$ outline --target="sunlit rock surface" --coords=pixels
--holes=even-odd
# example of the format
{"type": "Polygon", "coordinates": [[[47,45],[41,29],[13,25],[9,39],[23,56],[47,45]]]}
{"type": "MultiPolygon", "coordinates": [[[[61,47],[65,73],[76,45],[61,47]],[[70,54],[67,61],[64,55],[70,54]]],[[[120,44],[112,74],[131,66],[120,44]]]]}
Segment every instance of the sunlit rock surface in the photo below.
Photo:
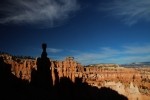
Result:
{"type": "MultiPolygon", "coordinates": [[[[58,75],[59,79],[62,77],[67,77],[71,79],[74,83],[76,77],[81,77],[83,82],[87,82],[89,85],[98,87],[99,88],[104,87],[108,87],[112,89],[117,91],[119,93],[124,95],[128,97],[129,100],[150,100],[150,67],[144,68],[146,67],[138,68],[125,68],[122,66],[121,68],[119,65],[115,64],[103,64],[88,66],[83,66],[79,63],[76,61],[75,61],[73,57],[67,57],[62,61],[57,61],[49,59],[51,63],[51,67],[50,68],[52,73],[53,85],[57,84],[56,83],[56,74],[58,75]]],[[[23,80],[28,80],[30,83],[31,79],[31,71],[34,70],[32,69],[37,70],[36,61],[36,59],[13,59],[12,56],[6,54],[2,54],[4,55],[1,55],[6,63],[11,64],[11,70],[14,75],[23,80]]]]}

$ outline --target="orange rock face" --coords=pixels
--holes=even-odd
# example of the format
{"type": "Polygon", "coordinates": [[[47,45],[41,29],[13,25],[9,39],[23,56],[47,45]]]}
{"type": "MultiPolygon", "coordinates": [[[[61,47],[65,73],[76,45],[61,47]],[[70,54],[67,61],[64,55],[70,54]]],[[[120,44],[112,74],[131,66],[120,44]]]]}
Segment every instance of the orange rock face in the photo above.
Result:
{"type": "MultiPolygon", "coordinates": [[[[53,85],[55,85],[55,81],[57,80],[56,77],[57,79],[57,75],[59,79],[58,78],[58,81],[61,77],[66,77],[70,78],[73,82],[75,81],[75,77],[82,77],[82,72],[81,72],[83,68],[80,64],[75,61],[74,61],[73,57],[68,57],[63,61],[50,61],[51,63],[50,70],[51,68],[52,77],[53,81],[53,85]]],[[[31,81],[31,72],[33,69],[37,70],[36,61],[37,60],[33,60],[25,59],[27,60],[23,59],[25,60],[21,60],[21,62],[17,62],[12,60],[8,62],[10,63],[9,64],[13,65],[12,66],[11,70],[13,74],[19,78],[22,78],[20,79],[31,81]]]]}
{"type": "MultiPolygon", "coordinates": [[[[74,83],[76,77],[79,77],[83,79],[82,81],[87,83],[93,86],[99,87],[100,88],[104,86],[107,87],[109,87],[117,91],[121,94],[126,95],[129,99],[130,100],[148,100],[150,97],[150,68],[126,68],[112,65],[102,66],[97,67],[91,66],[87,67],[83,66],[79,63],[74,60],[73,57],[68,57],[63,61],[51,61],[50,59],[51,65],[50,69],[52,75],[53,85],[56,85],[61,77],[67,77],[71,79],[74,83]]],[[[22,59],[22,60],[18,62],[11,59],[11,57],[6,57],[4,58],[8,58],[4,61],[12,65],[11,70],[12,72],[15,76],[24,80],[28,80],[30,83],[31,79],[31,72],[33,69],[37,71],[36,60],[26,59],[22,59]]]]}

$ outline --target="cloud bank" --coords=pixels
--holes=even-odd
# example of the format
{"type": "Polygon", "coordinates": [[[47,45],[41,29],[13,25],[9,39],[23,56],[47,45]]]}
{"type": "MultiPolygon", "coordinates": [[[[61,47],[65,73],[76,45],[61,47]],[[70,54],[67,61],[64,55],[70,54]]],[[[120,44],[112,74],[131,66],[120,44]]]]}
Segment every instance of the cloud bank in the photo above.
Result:
{"type": "Polygon", "coordinates": [[[69,18],[71,13],[77,11],[80,7],[76,0],[5,0],[8,1],[2,4],[1,3],[0,14],[4,16],[0,17],[0,23],[19,23],[26,23],[31,24],[44,23],[52,27],[59,23],[64,21],[68,19],[69,18]]]}
{"type": "Polygon", "coordinates": [[[110,2],[102,5],[100,7],[101,10],[110,11],[115,17],[120,18],[121,18],[121,19],[125,24],[132,25],[137,23],[141,21],[150,21],[150,0],[114,0],[110,2]]]}
{"type": "Polygon", "coordinates": [[[104,63],[113,63],[122,64],[136,62],[141,62],[150,61],[150,46],[148,45],[144,45],[140,46],[122,46],[121,48],[113,49],[115,48],[105,47],[100,48],[98,52],[93,53],[89,52],[84,52],[74,56],[76,58],[78,59],[75,59],[83,64],[87,65],[87,64],[104,63]]]}
{"type": "Polygon", "coordinates": [[[106,47],[101,47],[97,49],[95,48],[93,48],[92,52],[76,50],[56,49],[58,48],[47,48],[47,53],[49,54],[49,58],[60,60],[64,60],[67,56],[71,56],[75,58],[75,60],[83,65],[93,64],[102,63],[111,63],[122,64],[126,64],[136,62],[145,62],[150,61],[150,44],[142,44],[144,45],[138,44],[140,45],[134,44],[136,45],[128,45],[122,46],[118,48],[106,47]]]}
{"type": "Polygon", "coordinates": [[[47,48],[47,52],[54,53],[58,53],[64,51],[61,49],[51,48],[47,48]]]}

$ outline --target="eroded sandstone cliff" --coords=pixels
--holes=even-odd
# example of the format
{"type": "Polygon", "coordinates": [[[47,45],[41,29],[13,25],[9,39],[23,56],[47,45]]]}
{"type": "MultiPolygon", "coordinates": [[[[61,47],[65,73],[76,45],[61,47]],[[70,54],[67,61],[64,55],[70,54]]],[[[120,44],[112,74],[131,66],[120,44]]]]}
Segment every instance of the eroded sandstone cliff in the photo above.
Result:
{"type": "MultiPolygon", "coordinates": [[[[51,71],[53,83],[55,86],[61,77],[66,77],[70,78],[74,83],[76,77],[82,78],[83,83],[84,82],[87,82],[89,85],[99,87],[99,88],[104,87],[108,87],[114,90],[118,91],[118,93],[122,94],[128,97],[129,99],[130,100],[149,100],[150,96],[150,68],[128,68],[120,67],[117,65],[105,64],[98,66],[83,66],[79,63],[76,61],[75,61],[73,57],[67,57],[62,61],[56,61],[49,59],[51,63],[50,69],[51,71]],[[56,77],[56,73],[57,75],[59,77],[56,77]]],[[[9,55],[1,55],[4,59],[6,63],[11,64],[11,70],[14,75],[23,80],[28,80],[30,83],[31,79],[31,74],[32,70],[37,70],[37,66],[36,64],[37,60],[35,59],[27,59],[13,60],[11,56],[9,55]]]]}

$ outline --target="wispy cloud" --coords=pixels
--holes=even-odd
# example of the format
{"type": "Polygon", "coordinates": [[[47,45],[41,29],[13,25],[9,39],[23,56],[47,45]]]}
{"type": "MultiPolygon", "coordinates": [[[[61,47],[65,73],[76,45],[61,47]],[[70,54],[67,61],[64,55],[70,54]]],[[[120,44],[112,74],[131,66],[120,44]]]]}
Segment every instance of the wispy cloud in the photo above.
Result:
{"type": "Polygon", "coordinates": [[[51,27],[55,26],[55,25],[60,23],[69,18],[70,14],[75,11],[79,9],[80,6],[79,5],[77,2],[77,0],[12,0],[6,0],[7,2],[7,4],[5,4],[1,5],[0,14],[4,16],[0,17],[0,23],[27,23],[32,24],[43,23],[50,26],[51,27]]]}
{"type": "Polygon", "coordinates": [[[94,53],[88,52],[84,53],[86,52],[81,53],[77,55],[75,55],[76,60],[82,63],[83,64],[101,63],[119,63],[117,64],[125,63],[129,63],[137,61],[138,62],[146,61],[150,61],[150,46],[148,45],[145,45],[141,46],[123,46],[119,48],[116,49],[108,47],[104,47],[100,48],[100,50],[99,51],[94,53]]]}
{"type": "Polygon", "coordinates": [[[84,64],[88,64],[99,63],[105,63],[105,62],[109,63],[110,61],[109,62],[110,56],[112,58],[113,56],[113,58],[117,57],[120,52],[120,51],[107,47],[104,47],[100,48],[100,50],[97,50],[99,51],[94,53],[90,52],[85,52],[87,53],[83,52],[84,53],[79,52],[81,53],[77,55],[75,55],[75,59],[76,57],[78,61],[84,64]]]}
{"type": "Polygon", "coordinates": [[[110,58],[111,63],[112,62],[115,62],[121,64],[126,64],[136,62],[147,62],[148,61],[149,63],[150,59],[149,61],[150,57],[150,53],[149,55],[134,55],[130,56],[132,55],[128,56],[130,55],[123,57],[124,56],[117,58],[110,58]]]}
{"type": "Polygon", "coordinates": [[[114,0],[109,3],[101,5],[100,9],[101,7],[101,9],[106,11],[110,11],[115,17],[120,18],[125,22],[125,24],[131,25],[135,24],[140,21],[150,21],[150,0],[114,0]]]}
{"type": "Polygon", "coordinates": [[[135,46],[137,47],[133,46],[123,46],[125,50],[124,49],[124,53],[131,54],[145,54],[149,53],[150,55],[150,45],[145,45],[143,46],[135,46]]]}
{"type": "Polygon", "coordinates": [[[47,52],[54,53],[58,53],[64,51],[61,49],[51,48],[47,48],[47,52]]]}

